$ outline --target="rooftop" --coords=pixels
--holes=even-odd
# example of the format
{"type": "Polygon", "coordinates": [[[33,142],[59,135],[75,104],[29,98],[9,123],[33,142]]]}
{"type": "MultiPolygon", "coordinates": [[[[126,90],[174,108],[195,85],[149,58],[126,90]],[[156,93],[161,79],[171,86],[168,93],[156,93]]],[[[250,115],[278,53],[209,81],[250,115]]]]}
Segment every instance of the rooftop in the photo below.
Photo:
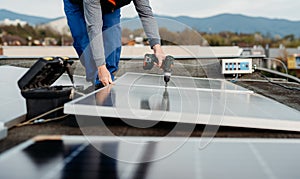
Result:
{"type": "MultiPolygon", "coordinates": [[[[0,151],[2,152],[23,142],[37,135],[82,135],[82,126],[79,129],[75,116],[71,115],[64,119],[42,124],[31,125],[20,127],[13,127],[8,130],[8,136],[0,142],[0,151]]],[[[299,90],[294,90],[288,89],[273,83],[269,82],[260,76],[260,73],[256,72],[256,73],[245,75],[235,81],[235,84],[246,88],[255,92],[256,93],[261,94],[278,102],[300,111],[300,101],[299,96],[300,94],[299,90]]],[[[83,127],[89,131],[103,131],[102,135],[110,135],[112,134],[101,129],[108,127],[114,135],[123,136],[164,136],[171,131],[176,123],[160,122],[154,126],[146,129],[138,128],[128,125],[124,121],[117,119],[107,118],[104,119],[106,126],[96,126],[92,123],[83,127]]],[[[253,129],[238,127],[214,126],[217,130],[216,137],[228,137],[275,138],[300,138],[300,133],[298,132],[274,130],[258,129],[253,129]]],[[[194,137],[200,137],[205,130],[205,135],[209,135],[210,131],[206,129],[206,125],[195,125],[195,128],[191,134],[194,137]]],[[[297,83],[283,81],[278,83],[288,87],[300,87],[297,83]]],[[[185,136],[190,131],[180,130],[174,133],[175,136],[185,136]]],[[[91,118],[87,116],[83,119],[91,118]]],[[[214,131],[212,128],[211,135],[214,131]]]]}
{"type": "MultiPolygon", "coordinates": [[[[130,178],[131,174],[137,178],[141,178],[151,175],[164,174],[168,176],[172,175],[174,170],[181,169],[185,166],[185,171],[191,171],[190,177],[219,175],[211,170],[225,171],[236,171],[237,165],[243,169],[238,171],[236,175],[248,177],[255,175],[267,176],[271,173],[273,177],[281,176],[277,168],[272,166],[279,163],[293,169],[279,168],[284,172],[288,172],[288,176],[294,177],[298,175],[298,170],[293,168],[298,161],[297,155],[300,135],[297,115],[300,114],[300,83],[292,82],[280,76],[266,78],[264,73],[258,70],[250,74],[245,74],[241,76],[220,75],[220,59],[205,59],[211,52],[201,54],[203,58],[191,58],[183,55],[185,50],[181,51],[177,50],[177,57],[173,71],[172,81],[181,82],[176,86],[170,83],[167,89],[172,100],[176,101],[176,95],[170,91],[187,90],[187,96],[192,96],[194,90],[201,95],[205,93],[211,94],[218,93],[214,98],[217,110],[220,105],[224,105],[220,99],[225,99],[227,104],[231,104],[233,99],[240,101],[234,104],[231,113],[227,119],[236,119],[241,121],[250,116],[255,120],[255,116],[263,116],[264,121],[259,123],[265,123],[263,127],[248,126],[251,122],[244,126],[238,125],[209,125],[201,124],[160,121],[146,127],[148,121],[141,121],[137,118],[124,120],[114,116],[101,117],[104,123],[99,123],[99,117],[79,113],[75,115],[71,114],[63,118],[35,124],[19,125],[24,119],[26,112],[26,104],[16,83],[20,78],[36,60],[34,56],[23,58],[15,56],[11,58],[1,58],[0,75],[4,77],[0,79],[1,94],[0,137],[2,128],[9,128],[6,137],[0,141],[0,166],[5,159],[6,165],[2,165],[6,172],[12,168],[18,168],[18,171],[26,171],[23,176],[43,176],[60,171],[59,177],[74,176],[83,171],[90,176],[96,168],[90,166],[101,166],[99,170],[106,169],[115,176],[123,176],[119,178],[130,178]],[[108,165],[91,145],[84,145],[87,139],[97,143],[92,143],[105,149],[135,159],[141,155],[141,160],[146,160],[165,151],[166,146],[153,144],[153,141],[167,138],[167,144],[177,143],[186,137],[190,138],[181,148],[172,155],[156,162],[136,165],[112,161],[108,165]],[[112,136],[133,142],[139,141],[148,142],[138,153],[133,152],[140,149],[124,147],[121,139],[118,144],[112,136]],[[206,140],[213,136],[210,147],[202,150],[196,149],[197,143],[201,136],[206,140]],[[75,164],[75,174],[67,167],[70,156],[75,164]],[[89,155],[88,160],[74,160],[74,156],[84,155],[88,151],[89,155]],[[197,77],[193,84],[192,89],[189,82],[193,77],[197,77]],[[255,170],[250,166],[251,172],[246,174],[249,165],[256,166],[255,170]],[[157,165],[160,171],[162,164],[164,168],[163,172],[156,172],[157,165]],[[47,172],[43,172],[46,167],[51,167],[47,172]],[[266,100],[269,106],[259,106],[265,104],[266,100]],[[277,121],[272,124],[273,117],[277,121]],[[88,164],[84,168],[81,163],[88,164]],[[9,117],[15,120],[5,120],[9,117]],[[199,175],[199,165],[202,170],[199,175]],[[284,113],[285,109],[291,113],[284,113]],[[138,125],[142,123],[142,128],[138,125]],[[128,171],[125,175],[123,171],[128,171]],[[246,117],[243,113],[247,113],[246,117]],[[94,165],[96,161],[98,165],[94,165]]],[[[145,72],[141,67],[141,57],[132,59],[147,49],[142,48],[133,56],[125,56],[121,59],[116,84],[112,87],[115,92],[130,84],[132,79],[122,80],[126,72],[135,72],[136,76],[145,72]]],[[[99,102],[94,98],[91,102],[97,104],[107,100],[100,95],[105,94],[113,99],[115,95],[104,89],[94,92],[88,88],[90,84],[85,81],[83,69],[78,60],[74,60],[75,85],[83,85],[83,89],[77,91],[75,100],[80,100],[81,95],[86,97],[99,95],[99,102]]],[[[165,90],[161,80],[157,83],[156,79],[162,79],[161,71],[153,70],[138,79],[136,85],[132,85],[133,89],[144,88],[151,92],[165,90]]],[[[223,57],[239,56],[240,52],[238,48],[231,48],[226,50],[215,48],[213,53],[223,57]]],[[[142,93],[137,90],[132,90],[133,96],[131,104],[141,105],[146,103],[138,98],[142,93]]],[[[71,85],[68,75],[64,74],[53,85],[71,85]]],[[[155,96],[148,100],[147,107],[151,109],[150,99],[157,102],[161,105],[165,104],[164,98],[155,96]]],[[[127,93],[119,93],[116,97],[123,100],[125,96],[131,96],[127,93]]],[[[1,176],[7,176],[18,175],[18,173],[4,172],[1,176]]],[[[253,64],[261,65],[259,58],[253,64]]],[[[209,104],[207,103],[200,106],[206,109],[209,104]]],[[[207,95],[202,97],[202,104],[206,99],[207,95]]],[[[126,52],[131,53],[132,49],[128,48],[126,52]]],[[[134,112],[134,106],[131,107],[130,112],[134,112]]],[[[189,51],[193,51],[193,47],[188,47],[189,51]]],[[[92,110],[98,112],[95,105],[92,110]]],[[[114,104],[119,106],[122,101],[114,104]]],[[[169,104],[169,108],[175,107],[169,104]]],[[[188,106],[184,107],[189,110],[188,106]]]]}

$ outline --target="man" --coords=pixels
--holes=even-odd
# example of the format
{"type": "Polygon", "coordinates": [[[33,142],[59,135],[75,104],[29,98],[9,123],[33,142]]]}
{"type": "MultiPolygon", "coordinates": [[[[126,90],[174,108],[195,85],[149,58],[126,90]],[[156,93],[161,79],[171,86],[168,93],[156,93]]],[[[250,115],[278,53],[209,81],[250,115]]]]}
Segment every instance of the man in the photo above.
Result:
{"type": "MultiPolygon", "coordinates": [[[[96,86],[103,85],[105,86],[112,83],[114,78],[113,73],[118,70],[118,65],[120,57],[121,47],[120,9],[119,8],[131,2],[131,0],[64,0],[64,8],[68,22],[74,41],[73,45],[82,63],[86,70],[86,77],[87,81],[92,81],[96,86]],[[98,79],[99,76],[100,82],[98,79]]],[[[149,39],[150,45],[159,60],[159,64],[156,64],[160,67],[165,56],[160,45],[160,39],[158,31],[158,27],[155,20],[148,0],[133,0],[135,6],[143,25],[145,32],[149,39]]]]}

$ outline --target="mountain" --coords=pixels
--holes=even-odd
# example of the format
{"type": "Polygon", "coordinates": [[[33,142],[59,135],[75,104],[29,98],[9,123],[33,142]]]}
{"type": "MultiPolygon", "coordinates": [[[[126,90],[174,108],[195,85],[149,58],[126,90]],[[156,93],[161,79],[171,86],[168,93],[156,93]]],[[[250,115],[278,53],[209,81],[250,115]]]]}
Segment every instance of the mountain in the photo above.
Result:
{"type": "Polygon", "coordinates": [[[260,17],[251,17],[242,15],[232,14],[223,14],[207,18],[199,19],[197,24],[195,23],[195,19],[190,19],[187,17],[179,17],[181,22],[186,23],[190,26],[195,28],[200,31],[210,31],[214,33],[222,31],[229,31],[241,33],[252,33],[259,32],[266,35],[269,33],[273,35],[278,35],[283,36],[291,34],[300,37],[300,33],[299,31],[300,25],[300,21],[292,21],[281,19],[272,19],[260,17]]]}
{"type": "Polygon", "coordinates": [[[62,34],[67,34],[71,35],[70,32],[69,28],[67,24],[67,19],[64,17],[60,17],[46,23],[45,23],[38,25],[38,27],[43,28],[49,28],[53,29],[62,34]]]}
{"type": "MultiPolygon", "coordinates": [[[[181,16],[175,17],[156,15],[156,17],[159,27],[164,27],[171,31],[181,31],[187,28],[191,28],[198,31],[202,32],[215,33],[226,31],[241,33],[254,33],[259,32],[264,35],[270,35],[274,37],[276,35],[280,35],[281,37],[292,34],[296,37],[300,37],[300,21],[293,21],[282,19],[273,19],[261,17],[253,17],[237,14],[222,14],[218,15],[205,18],[197,18],[185,16],[181,16]]],[[[4,9],[0,9],[0,22],[6,18],[13,20],[18,19],[25,21],[32,25],[42,24],[46,24],[55,29],[62,29],[65,31],[67,27],[65,17],[60,17],[53,19],[27,15],[15,13],[4,9]],[[63,26],[65,23],[65,27],[63,26]]],[[[142,28],[140,21],[137,17],[133,18],[121,18],[121,24],[123,28],[133,29],[142,28]]]]}
{"type": "MultiPolygon", "coordinates": [[[[284,36],[288,35],[293,34],[297,37],[300,37],[300,21],[291,21],[283,19],[273,19],[261,17],[251,17],[243,15],[237,14],[222,14],[206,18],[196,18],[185,16],[172,17],[166,16],[161,16],[157,15],[156,17],[159,27],[164,27],[171,31],[180,31],[187,28],[192,28],[199,31],[203,32],[207,32],[216,33],[224,31],[228,31],[240,33],[253,33],[260,32],[261,34],[274,36],[277,35],[284,36]]],[[[136,27],[141,27],[140,23],[138,23],[138,18],[122,18],[123,26],[130,29],[134,29],[136,27]]]]}
{"type": "Polygon", "coordinates": [[[35,25],[49,22],[50,21],[54,20],[55,19],[41,17],[26,15],[17,13],[3,9],[0,9],[0,21],[2,21],[7,18],[8,19],[12,20],[19,19],[23,21],[29,22],[28,23],[28,24],[33,25],[35,25]]]}

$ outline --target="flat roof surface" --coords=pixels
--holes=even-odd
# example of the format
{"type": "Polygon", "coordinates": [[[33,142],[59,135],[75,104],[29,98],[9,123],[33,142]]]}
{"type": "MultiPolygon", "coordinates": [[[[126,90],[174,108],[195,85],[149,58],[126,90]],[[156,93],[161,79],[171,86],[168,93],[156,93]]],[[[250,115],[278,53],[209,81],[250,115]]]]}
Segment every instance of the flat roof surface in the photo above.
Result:
{"type": "MultiPolygon", "coordinates": [[[[84,135],[83,131],[90,131],[99,135],[104,136],[116,135],[117,136],[167,136],[173,129],[176,124],[170,123],[160,122],[154,126],[147,128],[137,128],[129,125],[123,121],[109,118],[103,118],[105,125],[98,125],[87,117],[77,119],[71,115],[64,119],[42,124],[31,125],[20,127],[14,127],[8,130],[8,135],[5,139],[0,141],[0,152],[3,152],[12,147],[37,135],[84,135]],[[91,121],[79,127],[77,120],[83,121],[91,121]]],[[[235,127],[213,126],[199,125],[188,127],[186,128],[193,128],[193,131],[188,131],[184,128],[175,130],[172,134],[174,136],[185,136],[190,135],[194,137],[208,136],[223,137],[255,138],[300,138],[300,133],[291,131],[269,130],[239,128],[235,127]]],[[[252,73],[254,74],[244,75],[241,80],[236,82],[238,85],[272,99],[300,111],[300,92],[296,90],[290,90],[268,82],[259,77],[258,73],[252,73]]],[[[300,85],[298,84],[286,82],[279,82],[282,84],[292,87],[300,87],[300,85]]]]}

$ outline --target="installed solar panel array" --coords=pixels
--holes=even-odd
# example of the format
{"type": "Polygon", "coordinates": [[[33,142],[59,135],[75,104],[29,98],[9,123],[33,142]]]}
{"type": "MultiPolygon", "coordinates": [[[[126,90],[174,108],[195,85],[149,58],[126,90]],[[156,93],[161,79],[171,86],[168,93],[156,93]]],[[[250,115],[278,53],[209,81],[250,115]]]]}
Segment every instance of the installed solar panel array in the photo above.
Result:
{"type": "Polygon", "coordinates": [[[69,103],[65,104],[65,113],[71,114],[93,116],[101,116],[125,119],[134,119],[152,121],[159,121],[216,125],[268,129],[300,131],[300,112],[275,101],[226,81],[226,80],[179,77],[172,76],[169,86],[165,89],[163,76],[146,74],[127,73],[118,79],[115,85],[105,88],[73,101],[69,103]]]}
{"type": "Polygon", "coordinates": [[[199,138],[191,138],[187,140],[180,138],[150,138],[128,137],[114,138],[116,137],[87,137],[92,144],[88,144],[85,137],[77,137],[67,136],[60,140],[45,140],[29,141],[14,149],[0,156],[0,178],[8,178],[12,179],[19,178],[91,178],[118,178],[122,179],[133,178],[145,178],[149,179],[166,178],[226,178],[230,179],[241,178],[249,179],[258,178],[281,178],[298,179],[300,176],[299,166],[300,158],[299,152],[300,148],[300,141],[288,139],[283,140],[277,139],[224,139],[216,138],[204,149],[199,148],[199,138]],[[140,144],[132,148],[130,144],[140,144]],[[127,161],[121,160],[126,157],[131,160],[127,161]],[[181,146],[178,148],[171,148],[176,145],[181,146]]]}

